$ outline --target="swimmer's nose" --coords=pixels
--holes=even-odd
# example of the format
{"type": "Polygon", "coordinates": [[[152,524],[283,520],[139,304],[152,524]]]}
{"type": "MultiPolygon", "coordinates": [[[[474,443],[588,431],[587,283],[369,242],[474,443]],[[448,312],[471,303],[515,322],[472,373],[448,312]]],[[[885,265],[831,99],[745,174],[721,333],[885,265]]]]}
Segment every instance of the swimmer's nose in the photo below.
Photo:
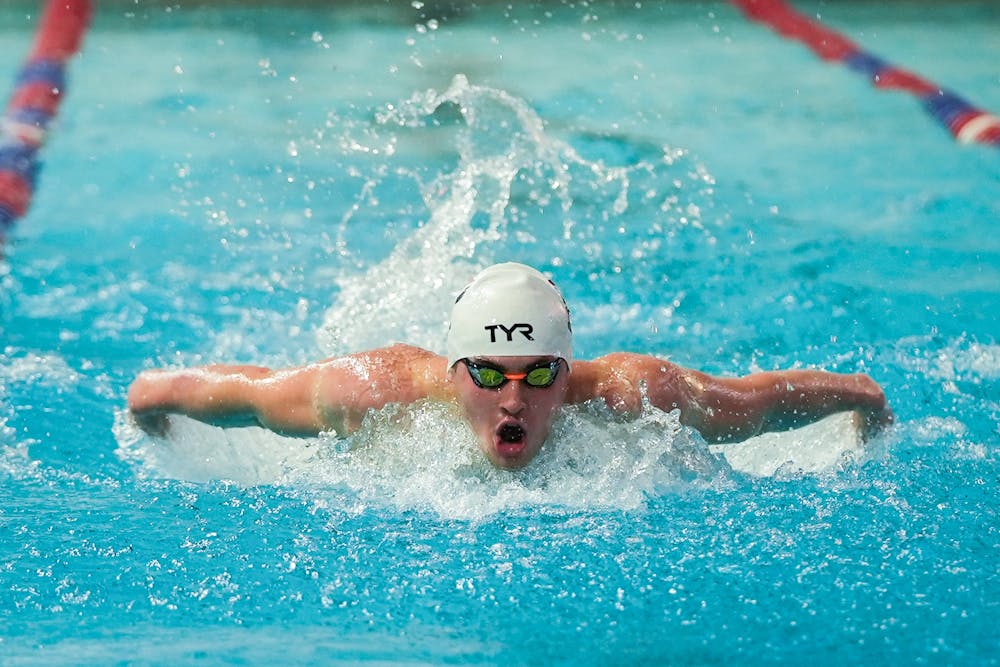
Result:
{"type": "Polygon", "coordinates": [[[507,414],[516,415],[522,411],[527,404],[524,394],[524,389],[518,380],[513,382],[508,382],[501,390],[501,397],[500,406],[507,414]]]}

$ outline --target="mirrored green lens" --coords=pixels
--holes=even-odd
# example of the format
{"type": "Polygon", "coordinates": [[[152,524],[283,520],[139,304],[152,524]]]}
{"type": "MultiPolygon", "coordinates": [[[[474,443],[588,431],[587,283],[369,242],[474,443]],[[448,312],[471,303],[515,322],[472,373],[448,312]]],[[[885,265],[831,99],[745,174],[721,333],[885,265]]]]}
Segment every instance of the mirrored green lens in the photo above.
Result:
{"type": "Polygon", "coordinates": [[[552,367],[546,366],[533,369],[527,373],[526,381],[530,386],[537,387],[545,387],[551,385],[555,378],[555,373],[552,367]]]}
{"type": "Polygon", "coordinates": [[[488,388],[492,388],[497,387],[504,383],[505,379],[503,373],[496,369],[485,367],[478,367],[478,379],[481,385],[488,388]]]}

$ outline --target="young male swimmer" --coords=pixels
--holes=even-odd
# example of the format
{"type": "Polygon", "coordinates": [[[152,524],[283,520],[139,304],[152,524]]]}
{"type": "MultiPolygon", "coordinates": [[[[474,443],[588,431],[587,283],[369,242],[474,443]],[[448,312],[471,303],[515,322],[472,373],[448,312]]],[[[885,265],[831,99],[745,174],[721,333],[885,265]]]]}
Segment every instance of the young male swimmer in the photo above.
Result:
{"type": "Polygon", "coordinates": [[[458,402],[485,456],[498,468],[517,469],[526,466],[542,448],[560,406],[600,399],[615,413],[632,417],[641,411],[644,397],[662,411],[679,410],[680,422],[697,430],[710,443],[739,441],[766,431],[795,428],[836,412],[857,411],[869,432],[893,420],[882,389],[865,374],[847,375],[811,370],[766,371],[739,378],[715,377],[647,355],[616,352],[591,361],[573,360],[570,313],[560,292],[543,274],[523,264],[507,263],[490,266],[474,278],[457,299],[451,315],[446,358],[420,348],[401,344],[281,370],[242,365],[211,365],[192,369],[144,371],[130,387],[127,404],[140,426],[151,432],[162,431],[171,412],[221,426],[257,424],[283,434],[314,435],[330,430],[343,435],[359,427],[366,413],[391,403],[408,404],[424,398],[458,402]]]}

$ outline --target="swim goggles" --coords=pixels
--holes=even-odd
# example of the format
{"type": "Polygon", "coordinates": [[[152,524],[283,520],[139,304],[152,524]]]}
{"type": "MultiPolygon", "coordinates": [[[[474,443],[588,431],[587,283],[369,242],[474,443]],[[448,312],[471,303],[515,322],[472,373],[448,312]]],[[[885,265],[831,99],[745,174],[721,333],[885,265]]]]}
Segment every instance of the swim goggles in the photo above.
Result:
{"type": "Polygon", "coordinates": [[[480,362],[473,362],[466,358],[461,360],[467,368],[470,376],[477,387],[485,389],[499,389],[509,381],[524,381],[529,387],[540,388],[546,388],[551,386],[556,380],[562,359],[558,359],[540,364],[530,368],[521,373],[510,373],[490,365],[480,362]]]}

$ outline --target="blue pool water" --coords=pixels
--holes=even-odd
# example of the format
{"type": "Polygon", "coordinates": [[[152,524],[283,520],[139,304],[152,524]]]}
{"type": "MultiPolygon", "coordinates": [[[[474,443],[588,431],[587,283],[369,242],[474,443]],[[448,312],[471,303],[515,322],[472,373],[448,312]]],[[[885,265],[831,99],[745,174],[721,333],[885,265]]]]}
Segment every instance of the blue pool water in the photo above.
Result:
{"type": "MultiPolygon", "coordinates": [[[[196,7],[102,3],[71,78],[32,209],[14,230],[0,269],[0,664],[470,663],[475,664],[998,664],[1000,534],[997,485],[1000,442],[1000,151],[956,144],[910,97],[877,89],[717,3],[534,4],[436,12],[433,2],[370,7],[196,7]],[[573,308],[580,357],[622,349],[652,353],[721,375],[792,366],[867,372],[884,384],[899,421],[889,433],[822,466],[807,463],[837,444],[829,436],[804,438],[790,459],[736,466],[660,412],[623,425],[587,409],[568,411],[539,461],[521,475],[488,470],[447,407],[428,405],[376,415],[354,438],[288,442],[256,431],[227,434],[184,424],[171,442],[143,438],[122,413],[128,383],[144,368],[221,361],[284,365],[401,339],[440,350],[449,298],[477,267],[505,258],[535,264],[556,278],[573,308]]],[[[989,2],[800,5],[871,50],[992,110],[1000,111],[1000,12],[989,2]]],[[[11,81],[34,33],[34,3],[0,7],[0,81],[11,81]]]]}

